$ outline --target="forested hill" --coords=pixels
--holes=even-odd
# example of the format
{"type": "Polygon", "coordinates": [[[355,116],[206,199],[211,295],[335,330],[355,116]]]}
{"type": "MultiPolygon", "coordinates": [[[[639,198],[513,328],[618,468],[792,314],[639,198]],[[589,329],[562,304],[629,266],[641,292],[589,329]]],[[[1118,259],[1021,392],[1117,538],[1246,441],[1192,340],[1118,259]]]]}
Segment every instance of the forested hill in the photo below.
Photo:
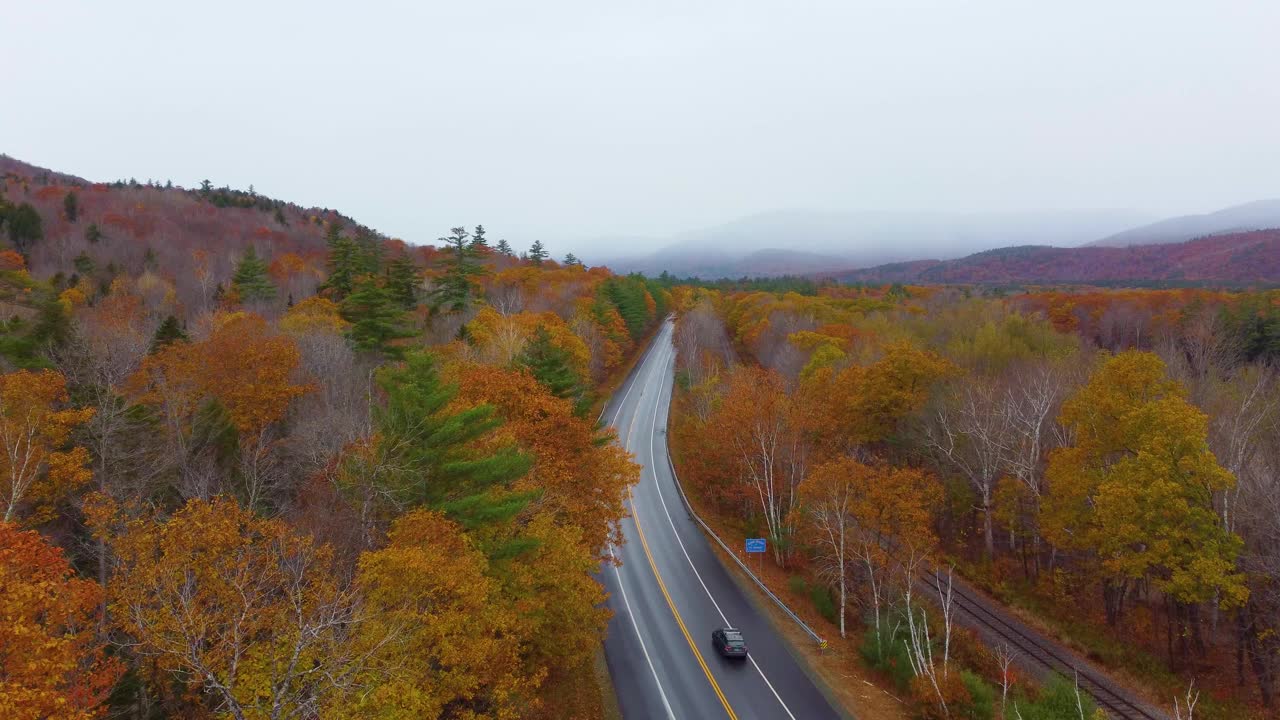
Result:
{"type": "MultiPolygon", "coordinates": [[[[375,234],[334,210],[304,207],[256,193],[215,186],[207,180],[195,189],[185,189],[166,180],[90,182],[73,175],[37,167],[0,154],[0,214],[18,214],[19,222],[3,222],[10,244],[21,247],[33,276],[44,279],[57,273],[85,275],[88,265],[95,280],[109,283],[115,275],[161,269],[171,278],[200,276],[228,278],[235,263],[251,245],[264,257],[291,255],[313,275],[322,270],[327,226],[337,223],[354,233],[375,234]],[[26,208],[38,215],[38,221],[32,221],[26,208]]],[[[177,297],[186,308],[196,307],[199,288],[196,282],[176,284],[177,297]]]]}
{"type": "Polygon", "coordinates": [[[1182,243],[1149,246],[1060,248],[1043,246],[1019,246],[987,251],[954,260],[925,260],[891,264],[823,275],[841,282],[895,282],[925,284],[967,283],[988,283],[1177,284],[1205,284],[1242,285],[1280,283],[1280,228],[1201,238],[1182,243]]]}
{"type": "Polygon", "coordinates": [[[619,532],[625,494],[640,472],[611,432],[598,426],[591,408],[670,309],[670,294],[657,281],[550,259],[539,243],[522,257],[478,227],[449,229],[438,246],[408,247],[338,216],[208,184],[195,191],[135,182],[96,185],[8,162],[0,213],[0,572],[3,654],[24,658],[0,683],[0,707],[22,709],[21,717],[458,717],[601,718],[603,696],[592,665],[609,621],[602,587],[592,577],[619,532]]]}

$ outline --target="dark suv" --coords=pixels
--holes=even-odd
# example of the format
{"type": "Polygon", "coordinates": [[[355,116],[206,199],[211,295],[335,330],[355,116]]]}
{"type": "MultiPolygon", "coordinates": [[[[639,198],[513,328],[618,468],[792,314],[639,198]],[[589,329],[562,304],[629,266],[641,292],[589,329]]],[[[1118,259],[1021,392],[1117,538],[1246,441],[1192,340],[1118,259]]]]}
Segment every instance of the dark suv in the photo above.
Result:
{"type": "Polygon", "coordinates": [[[712,640],[718,651],[723,657],[738,658],[745,658],[748,653],[745,641],[740,631],[732,628],[718,628],[712,632],[712,640]]]}

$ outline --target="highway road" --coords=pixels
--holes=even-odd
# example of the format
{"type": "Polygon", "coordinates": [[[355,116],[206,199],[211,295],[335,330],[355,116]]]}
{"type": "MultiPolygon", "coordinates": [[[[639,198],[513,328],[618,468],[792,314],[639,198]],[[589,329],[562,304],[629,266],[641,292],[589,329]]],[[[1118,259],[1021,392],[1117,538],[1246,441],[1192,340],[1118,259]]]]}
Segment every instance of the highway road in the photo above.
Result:
{"type": "Polygon", "coordinates": [[[598,576],[609,592],[609,607],[614,611],[605,645],[606,658],[623,715],[627,720],[686,719],[690,720],[737,719],[825,720],[841,717],[800,666],[765,617],[757,611],[714,554],[706,537],[684,509],[668,464],[665,429],[673,382],[674,352],[670,320],[659,331],[635,369],[606,407],[602,416],[617,430],[621,441],[643,467],[640,481],[633,487],[623,528],[625,544],[611,549],[622,565],[604,567],[598,576]],[[731,625],[742,630],[750,650],[747,661],[722,659],[710,642],[714,628],[731,625]]]}

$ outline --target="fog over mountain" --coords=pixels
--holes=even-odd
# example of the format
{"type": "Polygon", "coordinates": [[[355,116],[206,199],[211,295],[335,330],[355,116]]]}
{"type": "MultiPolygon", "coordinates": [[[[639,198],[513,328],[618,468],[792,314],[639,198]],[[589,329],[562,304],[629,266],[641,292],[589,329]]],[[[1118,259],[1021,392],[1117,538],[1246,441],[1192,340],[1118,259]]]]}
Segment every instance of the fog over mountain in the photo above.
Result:
{"type": "Polygon", "coordinates": [[[1014,245],[1077,246],[1154,219],[1150,214],[1131,210],[1105,209],[1099,210],[987,213],[921,212],[849,212],[790,210],[757,214],[717,226],[682,233],[666,238],[615,238],[587,243],[601,249],[583,256],[590,262],[608,264],[617,270],[711,277],[795,274],[865,266],[910,259],[958,257],[983,250],[1014,245]]]}
{"type": "Polygon", "coordinates": [[[1095,242],[1090,245],[1108,247],[1122,247],[1136,245],[1178,243],[1200,237],[1210,235],[1280,227],[1280,198],[1271,198],[1233,206],[1213,212],[1169,218],[1111,235],[1095,242]]]}

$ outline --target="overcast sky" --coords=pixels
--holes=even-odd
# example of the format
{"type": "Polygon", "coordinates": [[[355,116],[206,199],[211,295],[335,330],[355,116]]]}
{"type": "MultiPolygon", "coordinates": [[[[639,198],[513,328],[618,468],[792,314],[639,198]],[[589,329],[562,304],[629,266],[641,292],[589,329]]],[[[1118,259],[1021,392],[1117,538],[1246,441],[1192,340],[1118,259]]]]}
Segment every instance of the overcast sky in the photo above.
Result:
{"type": "Polygon", "coordinates": [[[384,232],[414,242],[430,242],[452,225],[481,223],[523,247],[529,240],[667,234],[783,207],[847,210],[999,210],[1127,208],[1164,212],[1202,211],[1280,193],[1280,2],[1215,0],[942,1],[606,2],[456,0],[452,2],[77,2],[2,0],[4,28],[0,54],[0,153],[95,180],[157,178],[192,187],[204,178],[304,204],[335,207],[384,232]]]}

